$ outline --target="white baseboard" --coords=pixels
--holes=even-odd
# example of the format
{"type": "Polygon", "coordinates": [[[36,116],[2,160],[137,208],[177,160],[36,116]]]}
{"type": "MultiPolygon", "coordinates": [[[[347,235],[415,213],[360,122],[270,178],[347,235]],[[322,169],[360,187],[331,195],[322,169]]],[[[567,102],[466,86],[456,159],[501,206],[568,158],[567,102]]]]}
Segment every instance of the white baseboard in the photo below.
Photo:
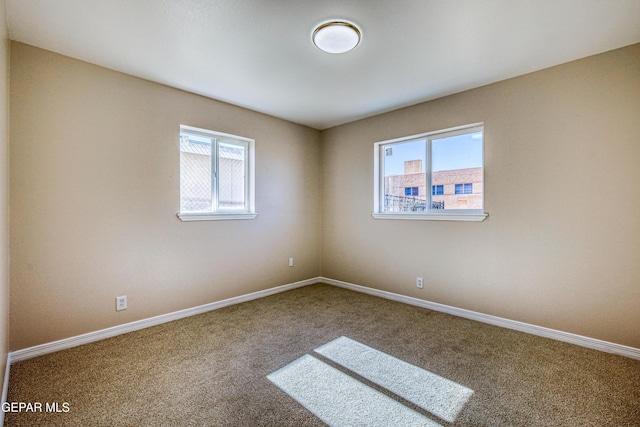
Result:
{"type": "Polygon", "coordinates": [[[498,326],[605,352],[640,360],[640,349],[525,323],[498,317],[393,293],[324,277],[317,277],[203,305],[125,324],[12,352],[8,354],[3,393],[3,398],[6,398],[10,363],[28,359],[138,330],[179,319],[199,314],[301,287],[318,283],[323,283],[375,296],[441,312],[464,318],[498,326]]]}
{"type": "Polygon", "coordinates": [[[400,302],[433,310],[493,325],[573,344],[592,349],[640,360],[640,349],[552,329],[485,314],[406,296],[328,278],[320,277],[319,282],[400,302]]]}
{"type": "Polygon", "coordinates": [[[186,309],[104,329],[56,341],[19,350],[9,353],[11,362],[16,362],[29,359],[43,355],[78,346],[123,334],[202,313],[264,297],[297,288],[317,283],[319,278],[313,278],[268,289],[186,309]]]}
{"type": "MultiPolygon", "coordinates": [[[[4,403],[7,402],[8,391],[10,371],[10,368],[12,361],[11,353],[7,353],[7,358],[6,362],[4,378],[3,382],[2,395],[0,404],[4,407],[4,403]]],[[[4,421],[5,413],[4,411],[0,411],[0,426],[4,426],[4,421]]]]}

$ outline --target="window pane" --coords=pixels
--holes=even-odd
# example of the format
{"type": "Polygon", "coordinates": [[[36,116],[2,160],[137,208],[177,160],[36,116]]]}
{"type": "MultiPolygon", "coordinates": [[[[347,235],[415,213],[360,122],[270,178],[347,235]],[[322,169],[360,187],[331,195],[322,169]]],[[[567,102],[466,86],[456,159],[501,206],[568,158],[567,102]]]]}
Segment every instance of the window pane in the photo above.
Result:
{"type": "Polygon", "coordinates": [[[212,211],[211,172],[212,138],[191,134],[181,133],[180,138],[180,212],[212,211]]]}
{"type": "Polygon", "coordinates": [[[238,145],[229,144],[220,142],[219,147],[219,165],[218,204],[220,209],[243,209],[245,206],[245,169],[246,147],[238,145]]]}
{"type": "Polygon", "coordinates": [[[482,203],[483,197],[483,159],[482,154],[483,136],[482,131],[431,140],[432,185],[444,187],[442,195],[433,196],[431,201],[443,204],[442,209],[483,209],[482,203]]]}
{"type": "Polygon", "coordinates": [[[382,148],[384,175],[384,186],[381,204],[383,212],[424,212],[426,207],[426,144],[426,138],[407,142],[387,145],[382,148]]]}

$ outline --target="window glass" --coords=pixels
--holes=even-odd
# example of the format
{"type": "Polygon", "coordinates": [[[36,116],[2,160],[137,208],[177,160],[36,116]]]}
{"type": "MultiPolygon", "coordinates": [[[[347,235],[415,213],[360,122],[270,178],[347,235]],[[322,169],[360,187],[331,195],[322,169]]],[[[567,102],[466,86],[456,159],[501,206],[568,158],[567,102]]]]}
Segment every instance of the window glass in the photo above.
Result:
{"type": "Polygon", "coordinates": [[[453,129],[376,143],[376,200],[374,204],[374,213],[391,214],[395,213],[410,214],[432,213],[441,214],[448,212],[458,213],[481,214],[481,220],[485,217],[483,203],[484,192],[483,125],[472,125],[453,129]]]}
{"type": "Polygon", "coordinates": [[[458,195],[465,195],[465,197],[450,197],[445,190],[439,197],[434,197],[432,201],[444,202],[444,209],[471,209],[475,210],[482,209],[482,193],[473,194],[473,183],[478,189],[482,186],[483,174],[483,145],[482,130],[477,132],[467,133],[439,138],[434,138],[431,143],[432,184],[452,188],[449,194],[458,195]]]}
{"type": "Polygon", "coordinates": [[[426,140],[418,140],[390,145],[383,149],[384,175],[384,212],[424,212],[426,207],[426,197],[425,193],[426,183],[426,140]]]}
{"type": "Polygon", "coordinates": [[[180,134],[180,209],[179,218],[185,220],[236,219],[255,219],[254,200],[254,164],[253,159],[254,141],[247,138],[181,125],[180,134]]]}
{"type": "Polygon", "coordinates": [[[181,212],[187,212],[212,211],[212,146],[213,138],[191,134],[181,133],[180,138],[180,208],[181,212]]]}
{"type": "Polygon", "coordinates": [[[219,190],[218,205],[220,209],[242,209],[245,205],[245,169],[246,165],[245,158],[245,147],[226,143],[220,143],[218,160],[219,162],[219,190]]]}

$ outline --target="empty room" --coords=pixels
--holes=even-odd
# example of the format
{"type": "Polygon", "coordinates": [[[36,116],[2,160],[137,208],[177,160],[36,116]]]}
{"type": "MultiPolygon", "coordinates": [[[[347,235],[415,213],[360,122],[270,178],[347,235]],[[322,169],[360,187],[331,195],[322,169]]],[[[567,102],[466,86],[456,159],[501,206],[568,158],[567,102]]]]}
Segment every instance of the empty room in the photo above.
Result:
{"type": "Polygon", "coordinates": [[[0,426],[33,426],[640,426],[640,0],[396,0],[158,0],[1,0],[0,5],[0,175],[0,372],[4,372],[0,426]]]}

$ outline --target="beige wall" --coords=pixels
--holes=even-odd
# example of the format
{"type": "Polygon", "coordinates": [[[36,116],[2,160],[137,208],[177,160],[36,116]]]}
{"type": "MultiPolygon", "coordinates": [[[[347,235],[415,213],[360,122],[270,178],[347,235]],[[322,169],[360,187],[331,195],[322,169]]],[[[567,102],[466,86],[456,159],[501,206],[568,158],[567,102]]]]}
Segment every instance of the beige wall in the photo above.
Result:
{"type": "Polygon", "coordinates": [[[640,346],[640,47],[635,45],[430,102],[323,131],[322,161],[323,191],[322,274],[327,277],[634,347],[640,346]],[[372,219],[373,195],[373,143],[379,141],[478,122],[485,122],[485,210],[491,214],[485,222],[400,221],[372,219]],[[416,276],[424,277],[424,290],[415,288],[416,276]]]}
{"type": "Polygon", "coordinates": [[[0,378],[4,377],[7,354],[9,350],[9,207],[8,203],[9,193],[9,84],[9,43],[6,16],[5,4],[3,0],[0,4],[0,370],[0,378]]]}
{"type": "Polygon", "coordinates": [[[11,43],[11,117],[11,351],[149,317],[318,276],[320,253],[320,139],[316,130],[139,79],[18,43],[11,43]],[[256,139],[256,208],[259,216],[254,220],[182,222],[175,217],[179,207],[179,124],[189,125],[256,139]],[[115,312],[115,296],[128,295],[128,310],[115,312]],[[295,257],[295,267],[288,268],[288,257],[295,257]]]}
{"type": "MultiPolygon", "coordinates": [[[[640,178],[640,116],[640,44],[321,132],[13,42],[11,66],[11,351],[316,276],[323,276],[640,348],[640,178]],[[491,217],[481,223],[373,220],[373,142],[482,121],[485,125],[485,206],[491,217]],[[256,220],[182,223],[175,217],[179,203],[178,135],[180,123],[256,139],[256,204],[259,215],[256,220]],[[115,295],[129,296],[129,310],[115,313],[115,295]],[[423,291],[414,286],[417,275],[426,279],[423,291]],[[289,256],[295,257],[295,268],[286,267],[289,256]]],[[[0,295],[7,287],[2,278],[7,253],[0,257],[0,295]]],[[[0,248],[6,248],[7,233],[0,228],[0,248]]],[[[0,174],[7,172],[0,154],[0,174]]],[[[0,205],[0,224],[7,210],[0,205]]]]}

